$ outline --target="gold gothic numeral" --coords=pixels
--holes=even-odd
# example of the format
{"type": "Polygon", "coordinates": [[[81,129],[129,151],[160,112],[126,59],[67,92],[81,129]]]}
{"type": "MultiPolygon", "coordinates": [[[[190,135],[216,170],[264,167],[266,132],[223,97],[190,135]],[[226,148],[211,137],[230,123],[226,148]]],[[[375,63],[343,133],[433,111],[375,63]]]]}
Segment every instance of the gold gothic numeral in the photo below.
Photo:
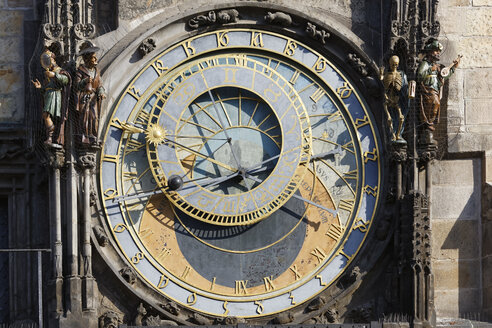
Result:
{"type": "Polygon", "coordinates": [[[139,88],[138,90],[135,86],[133,86],[129,89],[128,93],[138,100],[139,100],[141,96],[140,92],[139,88]]]}
{"type": "Polygon", "coordinates": [[[262,303],[260,302],[262,301],[255,301],[254,304],[257,305],[256,313],[258,314],[262,314],[264,310],[264,307],[262,303]]]}
{"type": "Polygon", "coordinates": [[[109,200],[115,198],[118,194],[118,192],[113,188],[109,188],[105,190],[103,194],[104,194],[104,200],[109,200]]]}
{"type": "Polygon", "coordinates": [[[116,225],[115,225],[113,229],[114,232],[119,233],[120,233],[126,230],[127,228],[128,227],[124,224],[120,223],[116,225]]]}
{"type": "Polygon", "coordinates": [[[332,223],[326,233],[327,237],[328,236],[336,241],[338,241],[341,237],[344,231],[344,228],[338,225],[332,223]]]}
{"type": "Polygon", "coordinates": [[[161,275],[159,282],[157,286],[157,288],[161,289],[165,288],[168,285],[169,281],[169,277],[168,279],[165,275],[161,275]]]}
{"type": "Polygon", "coordinates": [[[297,265],[292,265],[294,266],[290,267],[290,270],[294,273],[294,277],[296,281],[300,279],[301,277],[300,273],[298,271],[297,265]]]}
{"type": "Polygon", "coordinates": [[[367,232],[370,221],[364,222],[362,218],[357,218],[357,220],[354,225],[352,229],[353,230],[359,229],[360,231],[364,233],[367,232]]]}
{"type": "Polygon", "coordinates": [[[216,277],[213,277],[210,288],[210,291],[212,291],[215,285],[216,281],[216,277]]]}
{"type": "Polygon", "coordinates": [[[355,170],[349,171],[344,173],[344,178],[347,179],[351,179],[356,180],[357,178],[358,172],[355,168],[355,170]]]}
{"type": "Polygon", "coordinates": [[[103,161],[111,162],[114,163],[118,163],[118,155],[113,155],[105,154],[103,157],[103,161]]]}
{"type": "Polygon", "coordinates": [[[141,252],[139,252],[135,254],[131,259],[132,263],[137,264],[144,258],[144,254],[141,252]]]}
{"type": "Polygon", "coordinates": [[[323,249],[319,247],[316,247],[310,254],[314,256],[318,261],[318,263],[322,263],[323,261],[327,256],[323,249]]]}
{"type": "Polygon", "coordinates": [[[236,204],[236,200],[224,200],[223,203],[223,212],[228,213],[234,213],[237,211],[235,210],[236,204]]]}
{"type": "Polygon", "coordinates": [[[224,310],[224,311],[223,315],[227,315],[226,316],[229,314],[229,309],[227,307],[228,301],[224,301],[223,306],[222,306],[224,310]]]}
{"type": "Polygon", "coordinates": [[[181,273],[181,278],[184,280],[186,280],[190,272],[191,268],[191,267],[187,265],[184,270],[182,274],[181,273]]]}
{"type": "Polygon", "coordinates": [[[289,81],[293,86],[297,81],[300,75],[300,71],[298,71],[296,70],[289,81]]]}
{"type": "Polygon", "coordinates": [[[369,119],[367,115],[365,115],[362,119],[358,118],[355,121],[356,128],[358,129],[364,126],[369,124],[369,119]]]}
{"type": "Polygon", "coordinates": [[[316,104],[323,96],[325,94],[323,89],[322,88],[318,88],[310,97],[316,104]]]}
{"type": "Polygon", "coordinates": [[[189,305],[193,305],[195,304],[197,300],[197,296],[195,292],[191,294],[190,294],[187,299],[188,306],[189,305]]]}
{"type": "Polygon", "coordinates": [[[157,257],[157,260],[161,262],[163,262],[171,253],[170,249],[164,247],[159,253],[157,257]]]}
{"type": "Polygon", "coordinates": [[[346,210],[344,211],[352,212],[353,208],[355,204],[355,199],[341,199],[339,205],[339,209],[346,210]]]}
{"type": "Polygon", "coordinates": [[[217,32],[217,42],[219,47],[224,47],[228,45],[229,41],[229,37],[227,33],[228,32],[217,32]]]}
{"type": "Polygon", "coordinates": [[[377,152],[376,148],[373,148],[373,151],[369,152],[368,151],[364,152],[364,163],[366,163],[370,160],[371,161],[376,161],[378,158],[377,152]]]}
{"type": "Polygon", "coordinates": [[[258,32],[252,32],[251,37],[251,41],[250,45],[256,47],[264,47],[263,36],[263,34],[258,32]]]}
{"type": "Polygon", "coordinates": [[[327,286],[327,283],[323,281],[323,280],[321,275],[316,275],[315,278],[319,280],[321,286],[327,286]]]}
{"type": "Polygon", "coordinates": [[[349,98],[352,93],[352,90],[347,82],[343,82],[345,83],[340,87],[336,89],[336,93],[343,99],[349,98]]]}
{"type": "Polygon", "coordinates": [[[159,75],[161,75],[170,68],[166,67],[168,66],[164,66],[163,62],[160,60],[156,60],[156,61],[152,63],[153,68],[154,68],[159,75]]]}
{"type": "Polygon", "coordinates": [[[123,172],[123,180],[126,181],[132,180],[137,178],[138,174],[137,172],[125,172],[127,171],[123,172]]]}
{"type": "Polygon", "coordinates": [[[296,303],[294,299],[294,297],[292,293],[293,292],[289,292],[289,299],[291,299],[291,305],[295,305],[296,303]]]}
{"type": "Polygon", "coordinates": [[[225,78],[224,83],[237,83],[236,78],[236,73],[238,70],[239,69],[225,68],[225,78]]]}
{"type": "Polygon", "coordinates": [[[187,57],[191,57],[191,56],[195,55],[196,51],[194,47],[191,45],[191,41],[187,41],[182,45],[187,56],[187,57]]]}
{"type": "Polygon", "coordinates": [[[135,123],[142,125],[147,125],[148,122],[150,118],[150,114],[142,109],[138,113],[135,120],[135,123]]]}
{"type": "Polygon", "coordinates": [[[236,66],[247,66],[247,56],[245,55],[235,55],[234,58],[236,66]]]}
{"type": "Polygon", "coordinates": [[[289,56],[293,56],[294,55],[296,50],[298,46],[297,45],[294,41],[289,40],[286,45],[285,50],[284,48],[284,53],[289,56]]]}
{"type": "Polygon", "coordinates": [[[316,62],[313,66],[313,68],[317,73],[321,73],[322,72],[326,69],[327,65],[327,61],[321,57],[319,57],[316,62]]]}
{"type": "Polygon", "coordinates": [[[248,280],[239,280],[235,281],[235,294],[240,295],[240,294],[247,295],[247,286],[248,280]]]}
{"type": "Polygon", "coordinates": [[[268,276],[263,278],[264,282],[264,286],[266,291],[270,291],[275,290],[275,286],[273,282],[273,276],[268,276]]]}
{"type": "Polygon", "coordinates": [[[367,185],[365,186],[364,187],[364,192],[375,197],[377,196],[378,186],[370,187],[372,186],[367,185]]]}
{"type": "Polygon", "coordinates": [[[127,143],[127,147],[125,153],[128,154],[138,151],[144,147],[145,145],[145,144],[133,139],[128,139],[127,143]]]}

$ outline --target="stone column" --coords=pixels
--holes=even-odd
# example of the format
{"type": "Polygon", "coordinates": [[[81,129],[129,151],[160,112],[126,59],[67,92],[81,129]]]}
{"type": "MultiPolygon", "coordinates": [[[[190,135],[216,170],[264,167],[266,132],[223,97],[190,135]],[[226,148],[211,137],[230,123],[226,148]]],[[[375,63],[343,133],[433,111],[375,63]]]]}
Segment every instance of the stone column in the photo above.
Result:
{"type": "Polygon", "coordinates": [[[50,154],[50,175],[49,182],[50,202],[49,206],[50,210],[50,226],[52,265],[52,280],[53,290],[55,294],[52,300],[54,304],[55,315],[59,315],[63,313],[62,293],[63,289],[62,255],[62,244],[61,203],[60,180],[60,170],[64,164],[64,150],[61,148],[53,148],[49,150],[50,154]]]}
{"type": "Polygon", "coordinates": [[[82,204],[83,208],[82,231],[82,261],[83,265],[82,270],[82,306],[84,310],[95,311],[95,297],[96,291],[95,280],[92,275],[92,249],[90,237],[91,237],[91,203],[90,199],[92,174],[95,167],[96,155],[97,149],[87,149],[79,153],[79,165],[82,171],[82,195],[83,199],[82,204]]]}

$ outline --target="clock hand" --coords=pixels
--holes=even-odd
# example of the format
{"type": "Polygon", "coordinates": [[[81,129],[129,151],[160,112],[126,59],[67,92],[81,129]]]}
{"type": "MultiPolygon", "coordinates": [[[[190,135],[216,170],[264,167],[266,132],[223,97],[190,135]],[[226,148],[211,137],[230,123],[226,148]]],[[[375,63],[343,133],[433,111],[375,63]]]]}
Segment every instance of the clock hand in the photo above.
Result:
{"type": "MultiPolygon", "coordinates": [[[[208,178],[204,177],[191,180],[184,181],[183,184],[185,184],[202,180],[207,179],[207,180],[188,187],[182,188],[185,189],[193,188],[197,186],[205,186],[209,187],[220,183],[233,178],[240,174],[236,172],[231,174],[224,177],[212,178],[208,178]]],[[[166,189],[151,190],[143,192],[126,195],[116,197],[112,199],[112,203],[117,202],[126,201],[130,200],[155,195],[172,190],[169,188],[164,188],[166,189]]],[[[171,175],[170,179],[173,177],[171,175]]]]}
{"type": "Polygon", "coordinates": [[[235,161],[238,168],[238,169],[242,167],[241,166],[238,159],[232,146],[232,138],[230,138],[227,131],[224,127],[224,123],[221,116],[220,115],[215,102],[212,94],[210,90],[209,88],[208,93],[210,97],[215,111],[220,123],[225,136],[226,136],[228,142],[230,146],[232,155],[235,161]]]}
{"type": "Polygon", "coordinates": [[[175,141],[166,138],[165,140],[176,145],[177,146],[186,150],[192,153],[213,163],[233,172],[237,172],[239,170],[226,164],[216,160],[214,158],[201,154],[201,153],[190,148],[175,141]]]}
{"type": "MultiPolygon", "coordinates": [[[[303,197],[298,195],[294,193],[291,197],[293,197],[300,200],[310,204],[326,211],[330,213],[335,216],[339,215],[338,214],[338,211],[323,206],[303,197]]],[[[247,174],[249,178],[256,181],[261,183],[263,181],[261,180],[248,174],[247,174]]]]}

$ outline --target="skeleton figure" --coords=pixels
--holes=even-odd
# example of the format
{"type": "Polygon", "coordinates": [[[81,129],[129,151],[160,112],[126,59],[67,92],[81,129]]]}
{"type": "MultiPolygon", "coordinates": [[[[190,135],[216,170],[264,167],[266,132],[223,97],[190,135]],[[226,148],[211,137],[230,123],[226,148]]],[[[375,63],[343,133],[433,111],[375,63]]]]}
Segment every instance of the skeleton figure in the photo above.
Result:
{"type": "Polygon", "coordinates": [[[385,98],[384,107],[391,136],[392,141],[401,142],[406,143],[402,136],[405,118],[408,112],[408,84],[406,75],[403,71],[397,70],[399,63],[399,56],[392,56],[389,61],[389,70],[382,78],[385,91],[385,98]]]}

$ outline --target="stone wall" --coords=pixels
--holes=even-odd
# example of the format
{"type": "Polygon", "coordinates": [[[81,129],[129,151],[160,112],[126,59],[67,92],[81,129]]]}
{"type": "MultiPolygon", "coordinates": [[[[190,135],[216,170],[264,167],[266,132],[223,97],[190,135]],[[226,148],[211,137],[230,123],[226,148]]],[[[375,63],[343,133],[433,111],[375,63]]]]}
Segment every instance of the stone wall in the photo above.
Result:
{"type": "MultiPolygon", "coordinates": [[[[33,20],[36,15],[34,5],[35,1],[29,0],[1,0],[0,3],[0,106],[0,125],[3,123],[22,123],[24,118],[24,111],[25,95],[24,85],[25,81],[24,74],[25,70],[24,47],[25,35],[24,31],[25,21],[33,20]]],[[[37,36],[35,34],[30,42],[35,43],[37,36]]]]}
{"type": "Polygon", "coordinates": [[[439,20],[441,24],[441,40],[445,47],[441,60],[443,64],[449,64],[459,54],[463,55],[460,67],[449,81],[449,85],[444,89],[447,96],[447,104],[443,104],[443,116],[441,128],[446,132],[448,160],[435,163],[433,175],[432,212],[434,270],[436,275],[436,289],[435,300],[438,316],[455,316],[481,312],[482,319],[492,320],[492,220],[491,206],[492,158],[492,85],[490,81],[492,77],[492,4],[489,0],[450,0],[439,2],[439,20]],[[453,158],[471,158],[466,160],[453,158]]]}

